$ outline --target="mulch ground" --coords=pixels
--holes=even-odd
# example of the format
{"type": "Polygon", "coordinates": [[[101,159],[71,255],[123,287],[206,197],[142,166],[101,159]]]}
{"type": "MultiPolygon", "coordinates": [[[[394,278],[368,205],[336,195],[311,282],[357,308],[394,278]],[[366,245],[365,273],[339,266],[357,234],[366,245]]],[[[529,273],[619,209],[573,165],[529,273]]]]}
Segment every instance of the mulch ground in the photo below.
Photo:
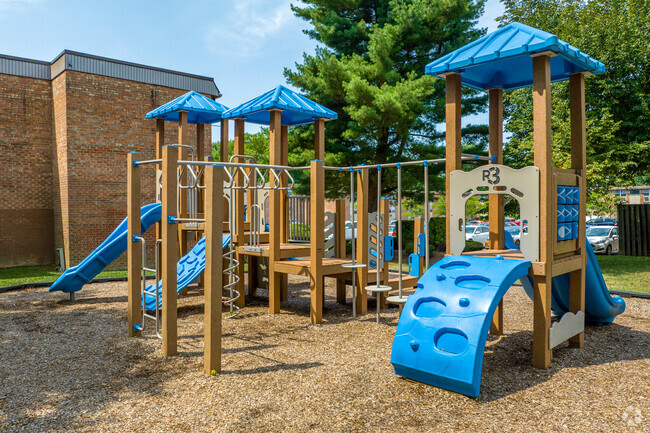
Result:
{"type": "Polygon", "coordinates": [[[373,298],[369,299],[369,314],[352,321],[350,305],[336,305],[334,284],[328,282],[324,325],[310,326],[307,280],[290,276],[290,300],[283,304],[281,314],[268,316],[266,293],[250,301],[239,317],[223,322],[223,373],[213,378],[202,374],[202,293],[198,288],[179,300],[179,356],[164,359],[150,321],[143,338],[127,338],[126,282],[87,285],[72,304],[63,294],[36,289],[0,294],[0,431],[116,431],[120,432],[197,431],[470,431],[589,431],[593,432],[650,431],[650,300],[626,299],[627,309],[612,325],[587,328],[585,350],[569,349],[565,344],[556,349],[550,370],[531,369],[532,303],[518,286],[511,289],[505,297],[505,336],[488,338],[483,367],[481,397],[474,399],[396,377],[389,362],[392,342],[398,318],[397,309],[383,310],[381,324],[375,323],[373,298]]]}

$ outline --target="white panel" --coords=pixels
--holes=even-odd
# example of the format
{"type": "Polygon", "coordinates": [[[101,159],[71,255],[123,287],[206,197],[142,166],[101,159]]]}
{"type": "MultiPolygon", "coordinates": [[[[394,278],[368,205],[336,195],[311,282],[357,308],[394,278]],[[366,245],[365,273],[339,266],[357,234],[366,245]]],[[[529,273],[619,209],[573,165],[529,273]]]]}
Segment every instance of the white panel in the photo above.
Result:
{"type": "Polygon", "coordinates": [[[523,227],[523,221],[527,221],[528,233],[522,233],[520,240],[520,249],[525,258],[532,261],[539,261],[539,169],[532,166],[516,169],[503,165],[491,164],[479,167],[469,172],[458,170],[453,171],[450,176],[450,193],[449,202],[451,218],[450,224],[451,228],[450,232],[451,254],[459,255],[463,252],[466,240],[465,231],[466,216],[465,212],[467,200],[475,195],[493,194],[510,195],[519,201],[520,207],[520,218],[523,227]]]}
{"type": "Polygon", "coordinates": [[[374,262],[378,262],[379,268],[383,268],[384,264],[383,244],[384,244],[383,238],[384,234],[383,227],[383,214],[380,214],[379,218],[379,222],[377,225],[377,212],[373,212],[368,215],[368,269],[375,269],[377,268],[370,263],[374,262]],[[371,253],[375,251],[375,255],[371,253]]]}
{"type": "Polygon", "coordinates": [[[324,252],[324,257],[329,258],[333,258],[335,255],[335,213],[331,212],[325,212],[325,219],[324,224],[325,230],[324,235],[325,239],[324,252]]]}
{"type": "Polygon", "coordinates": [[[551,349],[572,337],[584,331],[585,316],[583,311],[579,311],[575,314],[570,312],[564,314],[559,321],[552,325],[549,331],[549,348],[551,349]]]}

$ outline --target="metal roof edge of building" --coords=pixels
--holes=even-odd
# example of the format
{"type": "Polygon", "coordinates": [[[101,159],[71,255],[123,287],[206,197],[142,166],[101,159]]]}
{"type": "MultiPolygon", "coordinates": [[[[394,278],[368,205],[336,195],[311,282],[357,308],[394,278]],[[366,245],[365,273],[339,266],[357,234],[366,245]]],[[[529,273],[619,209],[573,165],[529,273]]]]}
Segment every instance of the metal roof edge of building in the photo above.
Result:
{"type": "Polygon", "coordinates": [[[4,54],[0,54],[0,58],[8,59],[9,60],[20,61],[39,64],[41,65],[45,65],[49,66],[51,63],[47,61],[32,59],[4,54]]]}
{"type": "Polygon", "coordinates": [[[192,78],[208,80],[214,80],[214,78],[197,74],[188,73],[179,71],[132,62],[120,60],[112,58],[90,54],[72,50],[65,49],[49,63],[53,63],[63,56],[67,54],[99,60],[135,67],[152,70],[169,73],[181,75],[192,78]]]}
{"type": "MultiPolygon", "coordinates": [[[[48,72],[47,77],[34,74],[25,73],[7,72],[10,75],[17,75],[35,78],[52,80],[66,70],[75,70],[82,72],[108,76],[157,85],[185,90],[194,90],[201,93],[205,93],[217,98],[222,96],[215,82],[214,78],[195,74],[188,73],[115,59],[69,50],[64,50],[50,62],[13,56],[0,54],[0,60],[4,59],[8,61],[20,63],[28,63],[40,68],[48,67],[48,72]],[[67,62],[57,72],[49,70],[58,60],[67,55],[76,56],[100,62],[106,62],[131,68],[150,71],[177,77],[187,80],[195,80],[203,83],[201,90],[187,85],[176,85],[164,80],[154,80],[155,82],[139,80],[132,77],[104,74],[93,71],[75,69],[68,66],[67,62]]],[[[0,73],[5,73],[1,67],[0,73]]]]}

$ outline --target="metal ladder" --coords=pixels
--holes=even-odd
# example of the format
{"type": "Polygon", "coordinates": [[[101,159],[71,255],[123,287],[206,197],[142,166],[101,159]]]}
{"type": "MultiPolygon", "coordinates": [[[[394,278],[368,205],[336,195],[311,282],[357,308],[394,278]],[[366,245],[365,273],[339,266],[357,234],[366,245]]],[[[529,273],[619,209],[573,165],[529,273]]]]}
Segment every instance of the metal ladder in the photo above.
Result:
{"type": "Polygon", "coordinates": [[[156,334],[159,339],[163,339],[160,331],[160,309],[159,305],[160,301],[160,293],[158,289],[160,280],[159,275],[159,263],[161,239],[157,240],[155,246],[155,268],[150,268],[146,267],[146,240],[141,236],[136,236],[134,239],[142,243],[142,267],[141,278],[142,282],[141,297],[143,317],[139,330],[144,332],[145,326],[145,319],[153,320],[155,324],[156,334]],[[146,280],[147,272],[155,274],[154,292],[147,291],[146,286],[146,280]],[[146,304],[147,296],[151,296],[155,297],[155,314],[153,315],[147,313],[146,304]]]}

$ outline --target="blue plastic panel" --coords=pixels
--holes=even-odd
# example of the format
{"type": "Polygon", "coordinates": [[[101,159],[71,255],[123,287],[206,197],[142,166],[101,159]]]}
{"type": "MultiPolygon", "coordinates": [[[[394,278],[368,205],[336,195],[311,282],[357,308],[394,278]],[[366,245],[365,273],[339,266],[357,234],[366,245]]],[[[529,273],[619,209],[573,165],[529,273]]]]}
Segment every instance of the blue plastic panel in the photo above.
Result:
{"type": "Polygon", "coordinates": [[[461,73],[461,81],[463,85],[481,90],[500,88],[507,90],[532,86],[532,61],[531,54],[547,51],[552,51],[558,55],[551,58],[551,78],[553,82],[567,80],[572,73],[589,72],[596,74],[605,73],[605,65],[551,34],[517,22],[514,22],[493,32],[430,63],[425,67],[425,73],[431,75],[440,75],[451,72],[461,73]]]}
{"type": "Polygon", "coordinates": [[[408,260],[408,272],[410,276],[419,277],[419,263],[420,257],[416,254],[413,253],[409,255],[408,260]]]}
{"type": "Polygon", "coordinates": [[[223,113],[223,119],[238,118],[243,118],[248,122],[266,125],[270,125],[270,114],[269,110],[274,109],[282,110],[281,115],[281,124],[291,126],[311,123],[316,119],[320,118],[329,119],[337,119],[337,113],[315,102],[296,92],[281,85],[268,91],[259,96],[248,101],[223,113]]]}
{"type": "Polygon", "coordinates": [[[391,236],[385,236],[384,239],[384,261],[392,261],[394,257],[394,238],[391,236]]]}
{"type": "Polygon", "coordinates": [[[562,186],[558,186],[557,189],[557,203],[558,205],[562,205],[566,204],[566,187],[562,186]]]}
{"type": "Polygon", "coordinates": [[[526,276],[531,265],[530,261],[464,256],[447,256],[433,265],[417,283],[423,287],[407,298],[401,315],[393,342],[391,360],[396,374],[415,380],[471,396],[479,396],[482,364],[485,344],[493,313],[504,294],[515,281],[526,276]]]}
{"type": "Polygon", "coordinates": [[[425,235],[426,234],[422,233],[417,236],[417,245],[416,252],[419,257],[424,257],[425,255],[425,235]]]}
{"type": "Polygon", "coordinates": [[[186,111],[188,114],[188,123],[193,124],[199,123],[210,124],[217,122],[222,119],[222,113],[229,109],[221,104],[194,91],[191,91],[153,110],[146,115],[146,119],[161,118],[167,121],[179,122],[179,111],[186,111]]]}

